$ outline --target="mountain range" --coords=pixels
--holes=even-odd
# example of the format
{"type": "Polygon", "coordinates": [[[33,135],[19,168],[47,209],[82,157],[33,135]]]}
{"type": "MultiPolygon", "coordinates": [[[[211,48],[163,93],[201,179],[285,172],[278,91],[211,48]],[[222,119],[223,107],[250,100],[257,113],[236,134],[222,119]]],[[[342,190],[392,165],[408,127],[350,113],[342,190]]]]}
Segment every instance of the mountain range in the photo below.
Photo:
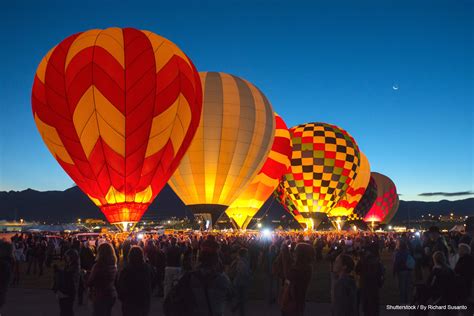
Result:
{"type": "MultiPolygon", "coordinates": [[[[75,186],[64,191],[38,191],[31,189],[20,191],[0,191],[0,219],[11,220],[23,218],[27,221],[66,222],[75,221],[79,218],[105,218],[99,210],[79,188],[75,186]]],[[[410,201],[400,201],[399,209],[392,222],[399,222],[409,219],[419,219],[423,215],[431,213],[433,215],[447,215],[454,212],[456,216],[474,216],[474,198],[453,201],[443,200],[436,202],[410,201]]],[[[167,184],[151,205],[144,218],[165,218],[173,216],[182,217],[191,215],[183,203],[167,184]]],[[[276,219],[286,214],[283,208],[271,197],[262,207],[257,216],[263,216],[266,212],[270,218],[276,219]]]]}

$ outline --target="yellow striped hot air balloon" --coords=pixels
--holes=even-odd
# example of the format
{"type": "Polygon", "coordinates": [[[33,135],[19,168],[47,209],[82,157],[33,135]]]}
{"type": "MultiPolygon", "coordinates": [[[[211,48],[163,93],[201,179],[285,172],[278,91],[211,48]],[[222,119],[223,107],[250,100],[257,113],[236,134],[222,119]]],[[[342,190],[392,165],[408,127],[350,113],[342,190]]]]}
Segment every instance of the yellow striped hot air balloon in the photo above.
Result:
{"type": "Polygon", "coordinates": [[[226,213],[240,229],[245,229],[254,215],[255,215],[264,203],[272,194],[272,193],[278,185],[280,177],[287,171],[290,164],[291,154],[291,139],[289,131],[283,119],[275,113],[275,122],[276,126],[275,135],[271,149],[267,158],[261,170],[243,192],[239,195],[238,199],[233,202],[226,211],[226,213]]]}
{"type": "Polygon", "coordinates": [[[203,110],[201,122],[191,145],[182,160],[178,168],[169,181],[170,186],[195,215],[202,216],[209,224],[215,223],[228,206],[233,203],[252,180],[261,168],[267,157],[271,147],[275,131],[275,118],[271,104],[260,90],[252,84],[245,80],[229,74],[214,72],[204,72],[200,74],[203,91],[203,110]]]}

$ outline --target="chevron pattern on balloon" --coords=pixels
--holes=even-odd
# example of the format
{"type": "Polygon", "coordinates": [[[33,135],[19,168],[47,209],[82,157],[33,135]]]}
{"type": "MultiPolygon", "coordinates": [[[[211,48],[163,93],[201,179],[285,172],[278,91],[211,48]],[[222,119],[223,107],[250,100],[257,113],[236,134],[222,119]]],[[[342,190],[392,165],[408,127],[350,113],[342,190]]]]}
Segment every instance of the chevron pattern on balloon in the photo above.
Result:
{"type": "Polygon", "coordinates": [[[91,30],[70,36],[55,47],[44,57],[37,69],[32,92],[32,106],[37,128],[50,151],[73,180],[103,211],[111,222],[118,220],[126,212],[128,221],[135,221],[141,217],[146,207],[134,207],[133,203],[148,205],[156,196],[177,167],[199,124],[202,106],[202,91],[199,77],[194,66],[187,56],[173,43],[154,33],[130,28],[110,28],[103,30],[91,30]],[[128,204],[121,208],[115,204],[128,204]]]}

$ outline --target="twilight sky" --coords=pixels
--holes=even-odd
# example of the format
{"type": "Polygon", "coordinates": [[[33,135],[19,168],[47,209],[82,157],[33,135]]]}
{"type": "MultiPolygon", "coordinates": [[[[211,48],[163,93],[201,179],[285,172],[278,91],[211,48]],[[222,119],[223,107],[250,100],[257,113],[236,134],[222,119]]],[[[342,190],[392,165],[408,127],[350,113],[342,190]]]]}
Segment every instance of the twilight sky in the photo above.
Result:
{"type": "Polygon", "coordinates": [[[192,59],[199,71],[223,71],[245,78],[260,88],[289,126],[312,121],[332,123],[346,129],[355,139],[370,161],[372,170],[385,174],[393,179],[403,200],[434,200],[473,197],[474,186],[474,2],[470,0],[324,1],[253,1],[75,1],[13,1],[3,4],[0,16],[2,47],[0,51],[1,74],[0,91],[0,190],[22,190],[28,188],[40,190],[62,190],[74,184],[56,162],[43,143],[32,118],[30,99],[32,82],[37,65],[48,50],[69,35],[90,29],[114,26],[131,27],[153,31],[173,41],[192,59]]]}

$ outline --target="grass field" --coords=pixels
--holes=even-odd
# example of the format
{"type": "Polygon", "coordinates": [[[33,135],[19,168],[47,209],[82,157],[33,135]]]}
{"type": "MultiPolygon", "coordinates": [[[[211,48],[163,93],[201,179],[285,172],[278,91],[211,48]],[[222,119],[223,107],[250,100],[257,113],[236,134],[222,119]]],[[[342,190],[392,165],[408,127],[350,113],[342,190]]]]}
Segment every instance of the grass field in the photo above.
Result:
{"type": "MultiPolygon", "coordinates": [[[[330,302],[330,264],[328,260],[324,260],[314,264],[312,278],[307,295],[307,300],[319,303],[326,303],[330,302]]],[[[398,295],[397,282],[392,275],[392,254],[387,252],[383,252],[381,257],[386,269],[385,282],[381,292],[381,304],[394,304],[398,302],[398,295]]],[[[44,268],[44,276],[30,275],[26,274],[27,265],[22,263],[21,270],[21,275],[20,282],[18,287],[33,289],[49,289],[52,287],[53,277],[52,269],[44,268]]],[[[265,281],[263,272],[259,270],[255,275],[253,280],[253,284],[250,290],[249,298],[255,300],[261,300],[265,299],[265,281]]]]}

